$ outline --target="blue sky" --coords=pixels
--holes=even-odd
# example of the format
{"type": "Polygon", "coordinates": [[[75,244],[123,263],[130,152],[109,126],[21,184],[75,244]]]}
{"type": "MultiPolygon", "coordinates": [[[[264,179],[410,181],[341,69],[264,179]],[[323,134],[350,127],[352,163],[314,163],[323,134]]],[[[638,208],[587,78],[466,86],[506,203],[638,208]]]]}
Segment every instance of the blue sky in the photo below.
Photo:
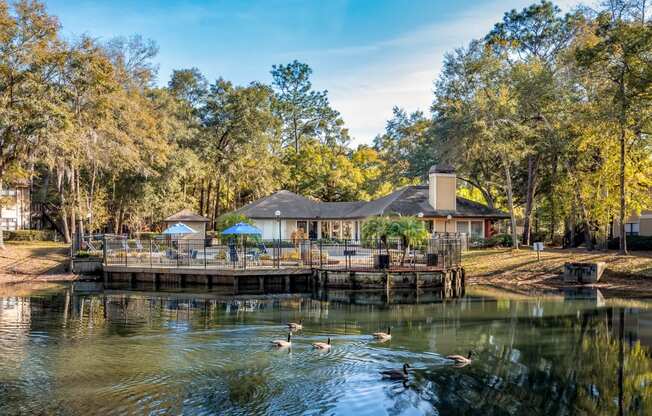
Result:
{"type": "MultiPolygon", "coordinates": [[[[104,39],[138,33],[157,42],[160,48],[158,58],[160,84],[166,84],[172,69],[198,67],[211,81],[221,76],[238,84],[245,84],[254,80],[271,82],[270,66],[298,59],[313,67],[313,86],[328,90],[332,106],[341,113],[356,143],[370,143],[375,135],[382,132],[394,105],[410,110],[427,110],[432,100],[433,83],[438,75],[445,52],[467,44],[470,40],[483,36],[510,8],[520,9],[538,0],[393,0],[326,0],[318,1],[240,0],[220,1],[198,0],[174,1],[129,0],[95,1],[46,0],[48,11],[58,16],[66,36],[85,34],[104,39]]],[[[565,11],[577,4],[577,0],[558,0],[557,4],[565,11]]]]}

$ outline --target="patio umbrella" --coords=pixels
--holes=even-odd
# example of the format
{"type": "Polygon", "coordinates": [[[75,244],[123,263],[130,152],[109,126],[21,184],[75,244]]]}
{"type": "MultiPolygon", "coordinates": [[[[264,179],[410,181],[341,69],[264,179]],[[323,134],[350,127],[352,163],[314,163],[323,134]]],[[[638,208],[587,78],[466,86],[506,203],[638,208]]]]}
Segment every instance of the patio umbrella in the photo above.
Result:
{"type": "Polygon", "coordinates": [[[245,223],[238,223],[222,231],[222,235],[260,235],[263,233],[259,229],[249,224],[245,223]]]}
{"type": "MultiPolygon", "coordinates": [[[[222,231],[222,235],[243,235],[243,250],[246,249],[246,239],[247,235],[260,235],[263,233],[259,229],[249,224],[245,223],[238,223],[222,231]]],[[[246,269],[246,253],[243,259],[244,259],[244,265],[246,269]]]]}
{"type": "Polygon", "coordinates": [[[177,223],[167,228],[162,234],[170,235],[185,234],[192,234],[197,233],[197,231],[183,223],[177,223]]]}

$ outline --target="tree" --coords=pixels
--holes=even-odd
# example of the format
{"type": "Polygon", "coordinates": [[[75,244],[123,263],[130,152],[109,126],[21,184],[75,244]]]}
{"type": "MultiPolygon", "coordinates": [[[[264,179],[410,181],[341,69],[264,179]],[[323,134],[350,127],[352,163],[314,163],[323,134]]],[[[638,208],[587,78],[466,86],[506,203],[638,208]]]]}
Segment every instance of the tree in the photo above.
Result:
{"type": "Polygon", "coordinates": [[[485,38],[486,45],[492,48],[512,69],[512,79],[510,83],[517,96],[520,122],[528,125],[532,132],[527,144],[525,198],[523,242],[529,245],[533,209],[535,205],[536,191],[540,181],[540,165],[552,146],[559,140],[551,124],[559,113],[559,107],[554,105],[563,93],[564,89],[558,88],[557,76],[559,57],[572,40],[574,33],[573,27],[575,19],[574,15],[560,16],[561,10],[548,1],[542,0],[541,3],[531,5],[520,12],[513,10],[505,14],[502,22],[496,24],[493,29],[485,38]]]}
{"type": "Polygon", "coordinates": [[[605,109],[604,116],[611,120],[616,127],[620,158],[619,171],[620,204],[618,217],[620,232],[620,253],[627,254],[625,223],[628,213],[627,166],[631,146],[646,146],[649,139],[651,115],[649,108],[651,102],[652,82],[652,62],[648,54],[652,47],[652,28],[646,20],[645,14],[637,7],[639,2],[618,1],[608,2],[608,9],[599,14],[594,23],[594,38],[588,40],[586,44],[576,52],[579,64],[604,82],[600,89],[600,99],[606,104],[609,99],[612,105],[605,109]]]}
{"type": "Polygon", "coordinates": [[[286,65],[274,65],[271,72],[273,80],[272,85],[275,90],[274,112],[282,122],[283,128],[282,132],[283,140],[286,145],[293,145],[295,153],[299,152],[301,142],[306,138],[321,138],[329,144],[347,144],[349,135],[342,131],[342,122],[339,117],[339,113],[330,107],[326,91],[313,91],[310,79],[313,70],[306,64],[296,60],[286,65]]]}
{"type": "MultiPolygon", "coordinates": [[[[53,16],[48,15],[43,4],[34,1],[22,0],[13,4],[12,9],[5,0],[0,2],[0,193],[6,172],[11,169],[21,168],[34,154],[46,139],[48,134],[61,128],[65,122],[65,116],[60,107],[60,97],[55,83],[56,71],[62,56],[60,43],[57,38],[58,22],[53,16]]],[[[5,247],[0,230],[0,249],[5,247]]]]}

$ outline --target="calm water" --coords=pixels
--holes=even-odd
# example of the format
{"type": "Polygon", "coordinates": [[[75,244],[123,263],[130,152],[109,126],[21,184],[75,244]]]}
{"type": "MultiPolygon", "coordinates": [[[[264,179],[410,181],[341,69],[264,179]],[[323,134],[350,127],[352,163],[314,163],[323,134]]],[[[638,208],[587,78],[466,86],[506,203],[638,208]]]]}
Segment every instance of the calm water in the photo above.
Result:
{"type": "Polygon", "coordinates": [[[85,287],[54,286],[39,291],[5,288],[0,291],[0,415],[37,414],[87,415],[92,414],[231,414],[239,415],[292,414],[418,415],[422,414],[545,415],[652,414],[652,313],[644,302],[625,304],[588,293],[583,300],[560,295],[537,299],[504,297],[477,291],[459,299],[441,301],[436,293],[383,293],[353,293],[334,291],[319,295],[229,296],[216,292],[188,293],[114,289],[88,292],[85,287]],[[285,322],[303,319],[304,329],[295,336],[291,351],[270,349],[269,340],[286,337],[285,322]],[[381,380],[379,370],[399,367],[406,361],[415,368],[408,383],[381,380]],[[444,355],[477,351],[477,360],[465,368],[454,368],[444,355]],[[312,350],[309,343],[324,340],[331,335],[334,349],[325,353],[312,350]],[[392,341],[377,343],[368,334],[392,326],[392,341]]]}

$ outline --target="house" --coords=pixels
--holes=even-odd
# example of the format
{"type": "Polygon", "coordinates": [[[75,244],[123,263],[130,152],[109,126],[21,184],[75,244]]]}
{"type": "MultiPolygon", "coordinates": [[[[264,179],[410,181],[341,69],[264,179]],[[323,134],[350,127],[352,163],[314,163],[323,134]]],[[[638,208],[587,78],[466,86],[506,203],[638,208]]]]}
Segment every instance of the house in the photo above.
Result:
{"type": "Polygon", "coordinates": [[[197,232],[180,238],[202,240],[206,237],[206,225],[209,219],[195,213],[189,209],[184,209],[164,219],[165,227],[166,228],[179,223],[185,224],[197,232]]]}
{"type": "Polygon", "coordinates": [[[26,229],[30,228],[31,221],[31,198],[29,182],[17,182],[10,187],[2,189],[0,196],[2,199],[2,208],[0,211],[0,229],[5,230],[9,230],[26,229]]]}
{"type": "MultiPolygon", "coordinates": [[[[639,214],[634,213],[627,218],[625,222],[625,232],[627,236],[652,236],[652,210],[644,210],[639,214]]],[[[612,224],[612,228],[611,232],[613,237],[620,237],[620,232],[619,221],[615,220],[612,224]]]]}
{"type": "Polygon", "coordinates": [[[494,223],[510,217],[507,213],[492,208],[480,203],[456,196],[457,179],[454,169],[447,165],[435,165],[430,169],[428,183],[424,185],[406,186],[386,196],[372,201],[340,202],[319,202],[288,191],[282,190],[244,206],[235,211],[253,220],[254,224],[261,230],[263,239],[290,239],[296,230],[300,229],[311,239],[360,239],[362,226],[365,220],[374,216],[417,216],[426,222],[427,229],[431,232],[456,232],[469,234],[473,238],[487,238],[492,234],[494,223]]]}

